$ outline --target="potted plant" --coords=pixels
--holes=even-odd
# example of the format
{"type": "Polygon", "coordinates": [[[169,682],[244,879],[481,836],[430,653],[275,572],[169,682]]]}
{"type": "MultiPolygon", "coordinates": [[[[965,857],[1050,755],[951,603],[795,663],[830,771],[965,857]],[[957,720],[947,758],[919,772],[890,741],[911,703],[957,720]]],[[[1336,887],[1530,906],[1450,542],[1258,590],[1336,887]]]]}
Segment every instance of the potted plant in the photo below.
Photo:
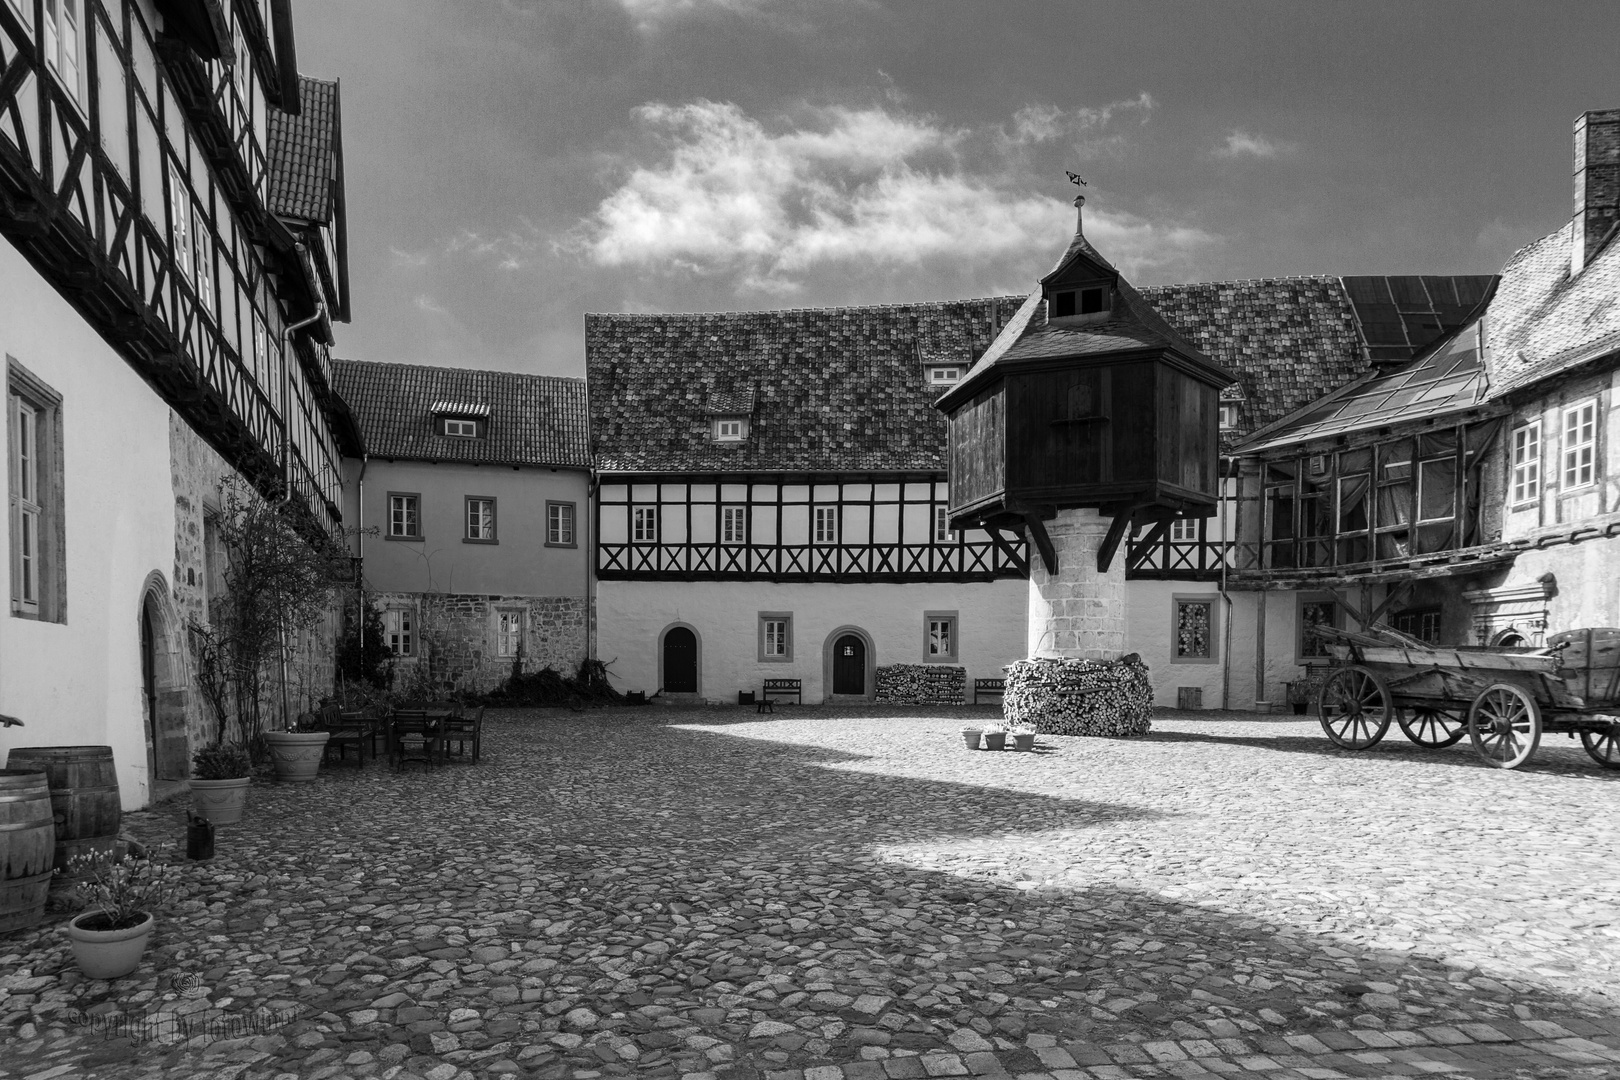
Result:
{"type": "Polygon", "coordinates": [[[982,731],[979,727],[970,725],[964,727],[961,731],[966,747],[971,750],[978,750],[980,747],[980,740],[982,731]]]}
{"type": "Polygon", "coordinates": [[[1286,683],[1287,698],[1295,715],[1305,715],[1311,703],[1318,693],[1324,680],[1321,676],[1313,672],[1303,679],[1286,683]]]}
{"type": "Polygon", "coordinates": [[[312,712],[299,715],[294,730],[266,732],[264,737],[274,764],[277,780],[284,782],[311,782],[315,779],[331,732],[319,729],[320,718],[312,712]]]}
{"type": "Polygon", "coordinates": [[[983,741],[985,749],[999,751],[1005,749],[1006,730],[1001,724],[992,724],[983,730],[983,741]]]}
{"type": "Polygon", "coordinates": [[[155,925],[155,915],[175,891],[168,867],[157,863],[148,855],[127,855],[120,857],[105,852],[73,858],[68,865],[68,872],[87,876],[79,891],[88,901],[88,909],[70,920],[67,929],[76,963],[89,979],[114,979],[128,974],[138,967],[155,925]]]}
{"type": "Polygon", "coordinates": [[[1028,751],[1033,749],[1035,734],[1035,728],[1025,725],[1011,727],[1010,733],[1014,741],[1015,749],[1021,751],[1028,751]]]}
{"type": "Polygon", "coordinates": [[[195,812],[215,824],[234,824],[240,822],[251,780],[252,767],[250,758],[244,747],[237,744],[222,744],[200,750],[193,756],[194,777],[189,782],[195,812]]]}

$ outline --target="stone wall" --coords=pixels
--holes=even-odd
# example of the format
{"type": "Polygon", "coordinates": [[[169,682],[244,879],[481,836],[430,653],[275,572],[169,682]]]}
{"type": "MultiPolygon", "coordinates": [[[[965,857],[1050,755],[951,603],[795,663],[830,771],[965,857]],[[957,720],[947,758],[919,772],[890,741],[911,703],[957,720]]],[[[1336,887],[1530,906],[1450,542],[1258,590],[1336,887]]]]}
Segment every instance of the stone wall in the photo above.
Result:
{"type": "Polygon", "coordinates": [[[1121,544],[1106,573],[1097,569],[1097,555],[1111,522],[1092,509],[1065,509],[1045,525],[1057,555],[1058,573],[1049,575],[1043,561],[1031,546],[1028,615],[1028,657],[1050,656],[1105,660],[1118,659],[1126,648],[1125,544],[1121,544]]]}
{"type": "Polygon", "coordinates": [[[375,593],[371,601],[381,610],[404,607],[417,613],[416,657],[396,661],[394,688],[404,690],[413,687],[425,693],[485,693],[506,680],[512,673],[514,658],[497,656],[497,616],[500,611],[523,610],[527,616],[521,656],[525,673],[550,668],[564,675],[573,675],[587,655],[587,602],[584,597],[532,596],[437,593],[375,593]]]}

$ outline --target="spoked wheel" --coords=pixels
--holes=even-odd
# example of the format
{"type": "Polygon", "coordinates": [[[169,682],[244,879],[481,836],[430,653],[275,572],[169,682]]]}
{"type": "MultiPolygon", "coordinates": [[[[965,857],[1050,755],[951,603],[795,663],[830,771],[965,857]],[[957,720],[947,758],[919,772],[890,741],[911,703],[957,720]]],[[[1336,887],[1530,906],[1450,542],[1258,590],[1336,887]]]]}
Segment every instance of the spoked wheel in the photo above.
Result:
{"type": "Polygon", "coordinates": [[[1389,692],[1381,678],[1366,668],[1354,666],[1336,669],[1324,682],[1318,698],[1320,722],[1329,739],[1342,748],[1356,750],[1371,748],[1383,738],[1389,726],[1393,713],[1389,692]]]}
{"type": "Polygon", "coordinates": [[[1460,740],[1466,733],[1468,728],[1466,719],[1429,707],[1419,707],[1411,709],[1401,709],[1396,716],[1401,729],[1410,741],[1422,747],[1436,749],[1451,746],[1460,740]]]}
{"type": "Polygon", "coordinates": [[[1620,721],[1615,721],[1610,723],[1607,729],[1600,731],[1581,731],[1582,744],[1589,756],[1606,768],[1620,769],[1620,721]]]}
{"type": "Polygon", "coordinates": [[[1538,746],[1542,731],[1540,708],[1526,691],[1515,685],[1503,683],[1490,686],[1473,702],[1469,714],[1469,732],[1476,752],[1489,764],[1498,768],[1513,769],[1530,760],[1538,746]]]}

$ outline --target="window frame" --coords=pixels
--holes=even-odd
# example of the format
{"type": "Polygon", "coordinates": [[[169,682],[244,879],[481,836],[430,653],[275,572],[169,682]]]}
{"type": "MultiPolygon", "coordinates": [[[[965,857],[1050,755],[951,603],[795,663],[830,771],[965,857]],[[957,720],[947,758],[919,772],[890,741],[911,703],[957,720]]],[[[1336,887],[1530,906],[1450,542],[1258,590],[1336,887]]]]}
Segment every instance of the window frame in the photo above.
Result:
{"type": "Polygon", "coordinates": [[[837,546],[840,542],[841,527],[840,514],[840,504],[816,505],[812,507],[811,536],[812,546],[837,546]]]}
{"type": "Polygon", "coordinates": [[[1541,471],[1543,450],[1542,433],[1542,419],[1537,417],[1513,429],[1510,453],[1510,505],[1522,506],[1539,501],[1541,494],[1541,471]]]}
{"type": "Polygon", "coordinates": [[[953,545],[957,543],[959,538],[957,532],[950,528],[949,507],[942,504],[935,504],[933,541],[935,545],[953,545]]]}
{"type": "Polygon", "coordinates": [[[1599,398],[1594,396],[1561,408],[1560,473],[1560,493],[1577,491],[1596,485],[1600,478],[1598,466],[1598,438],[1599,398]],[[1572,429],[1571,419],[1577,420],[1573,426],[1577,432],[1583,427],[1588,429],[1587,434],[1572,443],[1570,434],[1572,429]],[[1571,459],[1582,451],[1587,452],[1584,463],[1577,460],[1572,466],[1571,459]],[[1590,411],[1590,417],[1584,421],[1580,420],[1581,413],[1590,411]],[[1579,474],[1584,469],[1587,474],[1585,479],[1580,479],[1579,474]],[[1572,482],[1570,478],[1573,472],[1577,478],[1572,482]]]}
{"type": "Polygon", "coordinates": [[[1318,594],[1299,593],[1296,602],[1295,637],[1295,662],[1301,666],[1323,666],[1331,663],[1334,659],[1324,644],[1322,654],[1308,653],[1306,647],[1306,625],[1305,614],[1306,608],[1326,606],[1332,613],[1326,624],[1338,628],[1342,609],[1338,602],[1331,597],[1318,594]]]}
{"type": "Polygon", "coordinates": [[[1218,406],[1218,430],[1234,430],[1239,426],[1241,411],[1240,403],[1235,402],[1221,402],[1218,406]]]}
{"type": "Polygon", "coordinates": [[[440,418],[439,434],[445,437],[453,438],[476,439],[480,438],[482,433],[480,421],[476,418],[444,416],[440,418]],[[467,432],[450,430],[452,424],[457,425],[469,425],[471,430],[467,432]]]}
{"type": "Polygon", "coordinates": [[[484,495],[464,495],[462,543],[493,545],[498,543],[498,532],[497,501],[494,496],[484,495]],[[487,504],[487,534],[474,536],[473,508],[475,504],[487,504]]]}
{"type": "Polygon", "coordinates": [[[959,384],[963,377],[962,365],[952,364],[950,365],[931,365],[927,368],[926,381],[931,386],[953,386],[959,384]]]}
{"type": "Polygon", "coordinates": [[[494,656],[501,660],[515,659],[523,654],[526,643],[527,611],[520,608],[497,608],[495,612],[494,629],[494,656]],[[511,631],[504,628],[503,623],[509,619],[516,620],[516,629],[511,631]],[[504,647],[509,640],[515,644],[509,652],[504,647]]]}
{"type": "Polygon", "coordinates": [[[1185,665],[1214,664],[1219,662],[1218,604],[1219,594],[1204,593],[1194,594],[1172,594],[1170,607],[1171,623],[1171,663],[1185,665]],[[1182,654],[1180,635],[1182,608],[1192,606],[1207,607],[1207,653],[1202,655],[1182,654]]]}
{"type": "Polygon", "coordinates": [[[959,610],[925,610],[922,615],[922,643],[923,663],[959,665],[961,650],[959,610]],[[949,651],[940,653],[934,652],[934,626],[936,622],[948,625],[946,634],[949,651]]]}
{"type": "Polygon", "coordinates": [[[759,663],[792,663],[794,656],[793,613],[780,611],[759,611],[757,615],[757,654],[759,663]],[[781,623],[783,626],[781,643],[784,651],[780,653],[768,653],[770,624],[781,623]]]}
{"type": "Polygon", "coordinates": [[[61,396],[15,360],[7,356],[3,422],[7,475],[9,568],[9,611],[12,616],[34,621],[63,623],[67,621],[65,574],[65,525],[61,396]],[[24,409],[29,415],[32,454],[27,460],[30,499],[22,492],[23,451],[19,444],[24,409]],[[26,531],[32,539],[31,547],[22,541],[26,531]]]}
{"type": "MultiPolygon", "coordinates": [[[[41,45],[46,67],[66,89],[75,106],[82,112],[86,109],[86,0],[45,0],[41,29],[42,36],[41,45]],[[66,74],[62,68],[62,57],[66,52],[62,27],[64,21],[72,27],[72,72],[66,74]],[[70,20],[65,17],[66,10],[70,5],[77,12],[70,20]],[[49,8],[53,3],[58,6],[54,15],[49,8]]],[[[22,22],[32,28],[32,17],[24,17],[22,22]]]]}
{"type": "Polygon", "coordinates": [[[577,504],[571,501],[555,500],[547,500],[545,504],[546,520],[546,538],[544,546],[555,548],[578,548],[577,525],[577,504]],[[566,510],[567,528],[567,540],[561,539],[560,518],[554,519],[554,511],[566,510]]]}
{"type": "Polygon", "coordinates": [[[721,505],[720,542],[721,546],[746,546],[748,542],[748,515],[746,506],[721,505]],[[733,533],[733,521],[738,527],[733,533]]]}
{"type": "Polygon", "coordinates": [[[657,506],[633,506],[631,515],[632,543],[641,544],[657,544],[659,540],[659,515],[657,506]]]}
{"type": "Polygon", "coordinates": [[[716,442],[727,443],[739,443],[745,441],[747,436],[747,423],[745,418],[739,417],[717,417],[714,422],[714,438],[716,442]],[[728,431],[728,427],[735,425],[735,431],[728,431]]]}
{"type": "Polygon", "coordinates": [[[419,619],[414,605],[394,604],[383,609],[384,642],[394,660],[415,660],[418,654],[419,619]],[[404,650],[397,648],[396,635],[403,639],[404,650]]]}
{"type": "Polygon", "coordinates": [[[1170,543],[1197,543],[1199,538],[1199,522],[1204,519],[1179,516],[1171,520],[1167,531],[1170,543]]]}
{"type": "Polygon", "coordinates": [[[422,501],[420,492],[388,491],[385,496],[387,500],[387,512],[386,516],[387,526],[384,539],[392,541],[420,541],[424,539],[424,532],[422,518],[422,501]],[[393,502],[397,499],[413,500],[415,532],[395,532],[395,507],[393,502]]]}
{"type": "Polygon", "coordinates": [[[194,227],[195,213],[189,188],[177,162],[169,160],[168,165],[171,257],[179,276],[195,287],[193,262],[195,255],[195,241],[191,231],[194,227]]]}

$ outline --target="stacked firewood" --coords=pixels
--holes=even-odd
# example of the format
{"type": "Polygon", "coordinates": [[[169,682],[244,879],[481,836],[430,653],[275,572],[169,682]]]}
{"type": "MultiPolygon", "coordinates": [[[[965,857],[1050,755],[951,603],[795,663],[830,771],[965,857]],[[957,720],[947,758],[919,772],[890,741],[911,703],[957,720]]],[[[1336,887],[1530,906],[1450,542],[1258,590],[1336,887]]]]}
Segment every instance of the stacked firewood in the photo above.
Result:
{"type": "Polygon", "coordinates": [[[1147,669],[1134,652],[1115,662],[1074,659],[1030,659],[1016,662],[1006,668],[1006,687],[1002,706],[1007,722],[1031,726],[1041,733],[1092,736],[1118,736],[1144,734],[1150,730],[1153,692],[1147,669]]]}
{"type": "Polygon", "coordinates": [[[966,700],[966,669],[960,666],[900,664],[876,668],[876,701],[881,704],[948,705],[964,704],[966,700]]]}

